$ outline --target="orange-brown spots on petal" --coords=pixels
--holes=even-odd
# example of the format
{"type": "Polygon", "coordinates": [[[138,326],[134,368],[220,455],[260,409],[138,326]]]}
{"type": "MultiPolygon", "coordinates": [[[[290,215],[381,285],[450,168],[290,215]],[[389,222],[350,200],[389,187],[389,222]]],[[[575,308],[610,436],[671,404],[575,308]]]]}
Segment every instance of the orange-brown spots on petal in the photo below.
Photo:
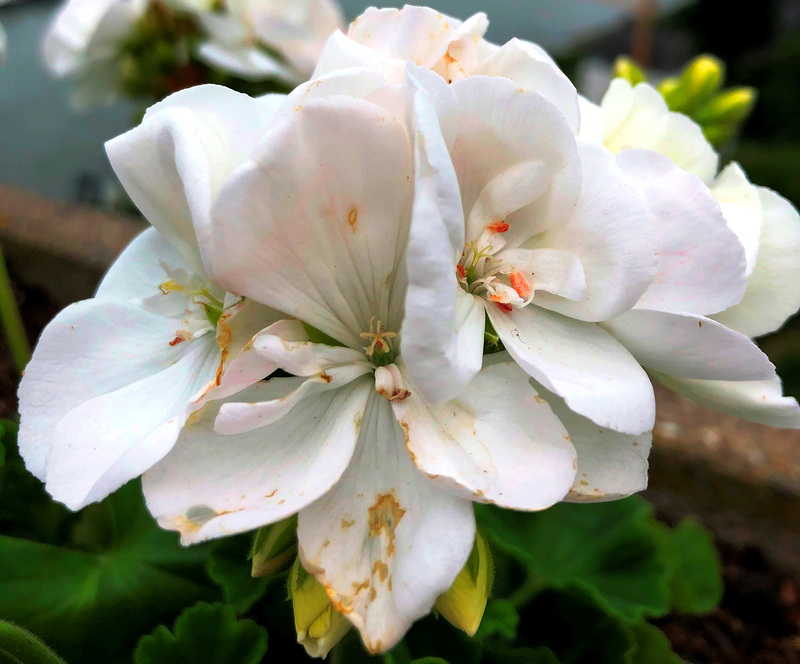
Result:
{"type": "Polygon", "coordinates": [[[389,569],[387,565],[381,560],[377,560],[373,565],[372,572],[373,576],[377,575],[381,582],[384,582],[387,578],[389,574],[389,569]]]}
{"type": "Polygon", "coordinates": [[[348,217],[348,222],[354,234],[356,232],[356,228],[358,220],[359,213],[357,208],[353,207],[350,211],[348,217]]]}
{"type": "Polygon", "coordinates": [[[499,233],[504,233],[508,231],[510,227],[509,224],[504,221],[498,221],[487,225],[486,229],[492,232],[499,233]]]}
{"type": "Polygon", "coordinates": [[[355,520],[349,520],[342,518],[341,521],[341,528],[343,529],[347,529],[354,525],[355,524],[355,520]]]}
{"type": "Polygon", "coordinates": [[[510,274],[510,278],[511,284],[514,289],[521,298],[526,299],[530,295],[531,291],[530,285],[520,272],[512,270],[510,274]]]}
{"type": "Polygon", "coordinates": [[[395,549],[395,532],[398,525],[404,516],[405,512],[401,507],[397,500],[393,490],[389,493],[377,495],[375,503],[368,511],[368,530],[370,537],[383,540],[387,556],[393,556],[395,549]]]}
{"type": "Polygon", "coordinates": [[[495,302],[495,305],[502,311],[506,313],[510,313],[513,309],[512,305],[511,305],[507,303],[499,302],[495,302]]]}
{"type": "Polygon", "coordinates": [[[323,372],[319,374],[319,376],[324,382],[329,383],[332,381],[332,376],[323,371],[323,372]]]}
{"type": "Polygon", "coordinates": [[[264,496],[266,498],[272,498],[277,493],[278,489],[276,489],[272,491],[264,496]]]}

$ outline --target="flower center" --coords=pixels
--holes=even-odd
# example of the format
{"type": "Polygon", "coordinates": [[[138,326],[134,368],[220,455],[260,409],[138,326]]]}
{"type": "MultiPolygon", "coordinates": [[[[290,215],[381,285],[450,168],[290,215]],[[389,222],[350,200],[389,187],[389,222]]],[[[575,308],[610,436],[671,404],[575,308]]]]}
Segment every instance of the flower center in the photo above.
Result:
{"type": "Polygon", "coordinates": [[[506,244],[500,236],[508,230],[509,226],[506,222],[495,222],[487,226],[479,240],[465,244],[460,261],[456,266],[457,279],[461,287],[467,292],[491,301],[504,312],[509,312],[513,309],[525,306],[533,300],[532,275],[528,275],[503,263],[503,260],[494,255],[506,244]]]}
{"type": "Polygon", "coordinates": [[[380,320],[376,321],[375,317],[371,317],[369,325],[369,331],[360,333],[360,338],[371,341],[368,346],[363,347],[366,354],[376,366],[386,366],[394,362],[397,354],[392,348],[392,341],[397,338],[397,333],[384,328],[380,320]]]}
{"type": "Polygon", "coordinates": [[[177,271],[173,278],[159,285],[160,292],[166,296],[174,294],[185,296],[186,303],[180,323],[180,327],[176,330],[174,339],[169,342],[169,346],[175,346],[185,341],[192,341],[209,332],[215,332],[220,317],[224,309],[223,301],[212,293],[207,285],[199,283],[197,279],[185,278],[189,276],[177,273],[183,271],[177,271]]]}

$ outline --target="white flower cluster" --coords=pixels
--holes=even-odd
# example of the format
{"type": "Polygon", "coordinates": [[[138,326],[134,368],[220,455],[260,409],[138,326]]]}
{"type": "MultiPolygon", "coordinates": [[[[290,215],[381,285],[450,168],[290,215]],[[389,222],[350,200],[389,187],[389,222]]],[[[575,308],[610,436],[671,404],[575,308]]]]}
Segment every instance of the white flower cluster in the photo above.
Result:
{"type": "Polygon", "coordinates": [[[308,78],[328,37],[344,24],[344,16],[335,0],[66,0],[45,36],[42,47],[44,60],[51,73],[58,78],[68,77],[77,80],[73,98],[76,106],[83,107],[106,101],[116,95],[120,64],[120,51],[148,10],[155,7],[189,16],[197,22],[203,36],[195,56],[213,68],[249,80],[276,79],[293,85],[308,78]]]}
{"type": "Polygon", "coordinates": [[[179,92],[149,109],[141,125],[107,144],[112,167],[152,227],[132,243],[107,274],[95,298],[69,306],[45,330],[22,384],[20,447],[27,463],[55,498],[78,510],[141,474],[148,507],[163,527],[180,531],[185,544],[242,532],[297,514],[301,563],[323,583],[336,608],[349,617],[372,652],[390,649],[452,583],[470,554],[475,535],[472,501],[537,511],[560,501],[613,500],[644,489],[656,408],[651,378],[712,407],[773,426],[800,427],[800,407],[783,393],[773,366],[750,338],[778,328],[800,305],[800,219],[792,205],[771,191],[752,186],[735,163],[717,174],[717,156],[690,119],[670,112],[652,87],[615,81],[600,108],[585,102],[541,47],[515,39],[500,47],[483,39],[488,19],[480,13],[464,23],[423,7],[369,11],[327,42],[312,79],[287,95],[255,99],[210,85],[179,92]]]}

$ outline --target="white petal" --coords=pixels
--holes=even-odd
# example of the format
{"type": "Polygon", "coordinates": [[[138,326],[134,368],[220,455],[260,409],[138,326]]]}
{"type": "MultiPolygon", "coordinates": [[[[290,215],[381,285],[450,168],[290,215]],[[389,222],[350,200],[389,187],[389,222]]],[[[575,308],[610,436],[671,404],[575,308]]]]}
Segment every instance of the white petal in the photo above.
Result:
{"type": "Polygon", "coordinates": [[[149,110],[141,125],[108,142],[106,148],[111,164],[125,189],[139,209],[199,274],[204,270],[199,258],[208,230],[212,202],[220,186],[237,165],[246,158],[265,123],[260,105],[251,98],[219,86],[206,85],[179,92],[149,110]]]}
{"type": "Polygon", "coordinates": [[[648,458],[652,443],[652,432],[648,431],[637,436],[628,435],[600,427],[570,410],[561,398],[541,389],[539,393],[548,403],[566,428],[577,453],[577,471],[573,485],[566,499],[567,502],[599,502],[619,499],[644,490],[648,481],[648,458]]]}
{"type": "MultiPolygon", "coordinates": [[[[584,270],[580,260],[572,253],[551,248],[540,248],[536,249],[513,249],[500,252],[499,257],[508,268],[524,271],[529,277],[529,282],[535,291],[542,291],[572,300],[578,300],[584,296],[587,286],[584,270]]],[[[545,304],[551,300],[544,297],[544,292],[536,296],[537,304],[545,304]]]]}
{"type": "Polygon", "coordinates": [[[258,81],[273,79],[292,84],[299,82],[303,78],[297,72],[281,63],[274,57],[259,48],[246,46],[230,47],[220,43],[207,42],[200,44],[196,51],[198,59],[213,68],[227,72],[245,80],[258,81]]]}
{"type": "Polygon", "coordinates": [[[511,227],[502,237],[511,248],[569,216],[580,195],[580,162],[574,137],[561,113],[539,94],[521,89],[510,81],[499,77],[490,78],[479,76],[458,81],[447,88],[455,101],[438,107],[440,119],[445,135],[455,134],[451,157],[458,176],[467,224],[466,241],[476,241],[484,231],[487,224],[505,220],[511,227]]]}
{"type": "MultiPolygon", "coordinates": [[[[376,54],[374,50],[348,37],[341,31],[336,31],[329,38],[325,44],[311,79],[314,80],[336,71],[359,67],[368,67],[375,64],[376,54]]],[[[396,68],[400,69],[399,63],[396,68]]]]}
{"type": "Polygon", "coordinates": [[[580,112],[580,130],[577,136],[586,141],[598,145],[603,145],[605,140],[606,129],[604,113],[602,108],[581,95],[579,95],[578,100],[580,112]]]}
{"type": "MultiPolygon", "coordinates": [[[[215,409],[210,405],[200,419],[186,426],[172,452],[144,476],[143,487],[148,507],[163,528],[181,531],[182,543],[189,544],[253,529],[287,517],[313,502],[337,482],[347,467],[354,451],[365,404],[372,387],[371,381],[363,380],[341,389],[313,395],[300,401],[290,414],[270,425],[246,434],[231,436],[216,434],[213,428],[215,409]]],[[[280,378],[267,383],[275,399],[297,385],[298,379],[280,378]]]]}
{"type": "Polygon", "coordinates": [[[414,621],[429,613],[437,597],[449,588],[465,563],[473,546],[475,527],[471,503],[442,491],[415,468],[403,444],[403,433],[385,399],[374,392],[365,413],[358,445],[349,468],[337,485],[315,503],[300,512],[298,531],[301,561],[324,584],[336,608],[346,615],[360,631],[366,647],[373,653],[388,650],[400,640],[414,621]]]}
{"type": "MultiPolygon", "coordinates": [[[[445,56],[451,43],[462,37],[460,29],[463,22],[426,7],[418,7],[406,5],[402,10],[369,8],[352,23],[347,36],[358,43],[372,49],[384,58],[397,60],[410,61],[417,65],[432,68],[445,56]]],[[[484,14],[477,14],[468,21],[472,33],[478,38],[482,37],[489,25],[484,14]]]]}
{"type": "Polygon", "coordinates": [[[361,100],[336,97],[329,100],[315,99],[300,107],[267,135],[252,158],[230,178],[219,195],[214,211],[214,236],[210,246],[212,273],[232,292],[240,293],[292,315],[353,348],[358,349],[374,315],[391,331],[398,332],[405,293],[403,257],[411,206],[411,157],[405,130],[387,111],[361,100]]]}
{"type": "Polygon", "coordinates": [[[155,228],[148,228],[132,241],[113,264],[98,287],[95,297],[105,299],[142,300],[157,294],[159,286],[171,278],[161,264],[165,264],[171,268],[188,269],[182,258],[155,228]]]}
{"type": "Polygon", "coordinates": [[[726,223],[719,206],[706,186],[696,177],[678,168],[662,156],[646,150],[628,150],[618,155],[617,160],[624,173],[640,188],[651,211],[655,215],[659,258],[658,272],[654,282],[638,303],[642,308],[708,315],[725,309],[741,299],[745,286],[745,260],[743,247],[726,223]]]}
{"type": "Polygon", "coordinates": [[[581,140],[579,144],[583,181],[581,196],[573,213],[565,223],[556,225],[529,245],[561,250],[577,257],[583,269],[586,287],[581,299],[566,300],[556,295],[543,294],[537,300],[538,305],[578,319],[590,321],[608,320],[633,307],[650,285],[656,273],[657,232],[650,212],[640,192],[628,181],[611,154],[605,148],[592,145],[581,140]]]}
{"type": "Polygon", "coordinates": [[[714,316],[716,320],[751,337],[757,337],[776,330],[800,308],[800,217],[791,203],[771,190],[757,187],[762,209],[762,220],[759,250],[754,269],[749,279],[742,301],[727,310],[714,316]]]}
{"type": "Polygon", "coordinates": [[[642,148],[652,150],[668,157],[679,167],[697,176],[709,185],[716,174],[718,157],[712,147],[705,138],[699,125],[685,115],[670,111],[660,93],[647,83],[640,83],[634,88],[624,79],[618,78],[613,80],[601,104],[606,125],[605,144],[614,153],[633,148],[642,148]]]}
{"type": "Polygon", "coordinates": [[[500,76],[507,77],[521,87],[537,92],[557,107],[566,120],[573,133],[578,133],[580,121],[577,93],[573,85],[548,54],[537,44],[517,39],[512,39],[479,64],[470,74],[475,75],[500,76]]]}
{"type": "Polygon", "coordinates": [[[740,166],[736,163],[731,163],[723,169],[714,181],[710,188],[720,206],[724,217],[729,227],[737,236],[744,249],[747,264],[746,275],[750,275],[754,267],[758,253],[762,214],[761,205],[757,189],[750,183],[740,166]]]}
{"type": "Polygon", "coordinates": [[[407,258],[409,284],[406,297],[402,352],[411,373],[426,399],[433,402],[445,401],[458,395],[481,367],[485,316],[481,305],[471,296],[461,291],[456,279],[455,264],[464,244],[464,219],[458,182],[439,125],[435,109],[428,93],[409,71],[415,156],[415,192],[407,258]]]}
{"type": "Polygon", "coordinates": [[[406,433],[406,444],[417,467],[428,475],[439,487],[475,501],[494,503],[511,509],[538,510],[548,507],[562,499],[573,484],[576,456],[565,428],[529,382],[529,377],[513,361],[486,367],[480,372],[458,398],[436,406],[426,403],[411,380],[405,381],[411,396],[391,401],[396,417],[406,433]]]}
{"type": "Polygon", "coordinates": [[[634,356],[641,364],[649,369],[687,378],[710,380],[757,380],[769,378],[774,372],[774,367],[764,353],[747,337],[710,319],[690,314],[682,314],[641,309],[637,308],[604,325],[634,356]]]}
{"type": "Polygon", "coordinates": [[[270,375],[277,368],[277,364],[269,358],[260,355],[254,345],[255,340],[260,332],[282,318],[282,313],[248,299],[244,298],[233,304],[225,303],[226,307],[217,324],[216,338],[220,351],[220,361],[214,378],[194,400],[193,404],[198,408],[208,401],[220,399],[230,396],[270,375]]]}
{"type": "Polygon", "coordinates": [[[174,337],[176,321],[128,304],[104,300],[89,300],[68,307],[51,322],[43,333],[20,387],[20,409],[22,420],[19,446],[29,468],[39,477],[46,476],[48,492],[74,510],[102,498],[158,461],[172,447],[188,414],[191,396],[213,376],[219,354],[211,335],[173,347],[168,342],[174,337]]]}
{"type": "Polygon", "coordinates": [[[522,369],[546,388],[562,397],[572,410],[590,419],[600,426],[635,435],[652,429],[655,418],[655,402],[651,383],[645,372],[626,349],[596,324],[577,321],[532,305],[506,313],[489,304],[486,311],[503,344],[522,369]]]}
{"type": "Polygon", "coordinates": [[[246,396],[240,393],[223,405],[215,422],[215,431],[225,435],[240,434],[255,430],[278,421],[300,402],[312,395],[338,389],[368,373],[372,373],[372,367],[364,363],[356,365],[350,365],[332,368],[298,383],[296,389],[277,398],[274,396],[275,390],[270,386],[271,382],[256,384],[248,391],[246,396]]]}
{"type": "Polygon", "coordinates": [[[783,396],[782,384],[776,374],[769,379],[761,381],[715,381],[680,378],[656,372],[652,375],[665,386],[709,408],[746,420],[774,427],[800,429],[800,408],[795,398],[783,396]]]}

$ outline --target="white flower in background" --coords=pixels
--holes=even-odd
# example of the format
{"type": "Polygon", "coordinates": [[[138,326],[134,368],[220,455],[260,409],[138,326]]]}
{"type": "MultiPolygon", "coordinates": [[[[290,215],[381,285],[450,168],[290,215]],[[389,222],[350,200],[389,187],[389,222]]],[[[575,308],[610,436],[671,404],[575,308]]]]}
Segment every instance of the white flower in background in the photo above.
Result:
{"type": "Polygon", "coordinates": [[[385,86],[374,72],[349,73],[303,87],[307,94],[300,102],[291,96],[249,158],[222,187],[214,207],[212,228],[203,243],[211,273],[226,288],[283,311],[294,318],[274,324],[255,337],[250,347],[263,359],[297,376],[261,382],[215,406],[209,404],[198,422],[187,425],[174,449],[143,477],[147,505],[164,527],[180,530],[185,544],[252,529],[299,512],[299,549],[304,566],[324,584],[336,607],[357,625],[370,651],[391,649],[414,621],[428,613],[462,568],[474,544],[473,500],[520,509],[541,509],[563,499],[575,481],[576,454],[567,431],[516,364],[506,358],[481,370],[457,399],[434,405],[427,401],[403,364],[403,318],[408,284],[406,258],[408,231],[435,203],[437,186],[421,151],[422,144],[434,138],[433,116],[396,85],[385,86]],[[358,90],[364,98],[346,96],[346,90],[358,90]],[[416,119],[407,125],[406,111],[416,119]]]}
{"type": "Polygon", "coordinates": [[[780,381],[768,360],[749,339],[778,329],[800,306],[800,218],[790,203],[770,190],[752,186],[739,166],[733,162],[717,174],[718,156],[689,117],[669,111],[661,95],[647,83],[633,87],[621,78],[613,81],[599,108],[583,99],[581,136],[619,153],[618,162],[631,179],[641,186],[659,222],[662,246],[658,277],[634,310],[608,327],[662,383],[706,405],[751,420],[775,426],[800,427],[800,409],[794,399],[782,397],[780,381]],[[687,193],[680,196],[679,180],[687,193]]]}
{"type": "Polygon", "coordinates": [[[201,405],[209,389],[222,394],[265,377],[274,368],[262,362],[249,362],[250,376],[234,370],[227,385],[222,372],[254,333],[278,317],[270,309],[228,294],[208,278],[202,264],[197,236],[207,229],[211,203],[223,178],[243,159],[265,118],[265,104],[222,88],[210,87],[200,97],[188,90],[149,110],[141,126],[108,143],[108,154],[122,184],[154,227],[133,241],[108,272],[94,298],[72,305],[60,313],[45,329],[20,386],[20,450],[30,471],[46,482],[48,492],[74,510],[98,500],[152,466],[172,448],[188,416],[201,405]],[[215,108],[224,104],[226,115],[217,114],[215,108]]]}
{"type": "Polygon", "coordinates": [[[335,33],[327,43],[317,65],[313,78],[350,67],[378,67],[385,71],[393,69],[398,82],[404,79],[406,62],[431,69],[449,83],[474,75],[509,77],[520,87],[538,92],[558,107],[573,131],[577,131],[579,123],[578,97],[574,87],[548,54],[539,45],[514,38],[501,47],[482,38],[490,24],[485,14],[479,13],[463,22],[426,7],[406,6],[401,10],[369,8],[351,24],[346,36],[340,32],[335,33]]]}
{"type": "Polygon", "coordinates": [[[306,80],[311,73],[327,39],[344,24],[343,14],[335,0],[225,0],[223,12],[201,11],[197,16],[208,33],[208,39],[199,47],[198,56],[208,64],[246,79],[259,80],[272,77],[294,83],[306,80]],[[277,53],[285,62],[275,57],[264,46],[277,53]]]}
{"type": "Polygon", "coordinates": [[[596,323],[614,318],[632,307],[649,286],[656,271],[655,238],[651,213],[605,149],[576,141],[557,109],[540,95],[522,90],[508,79],[475,77],[448,84],[428,74],[421,95],[432,94],[436,108],[425,126],[435,128],[440,123],[444,141],[433,132],[424,143],[424,158],[438,178],[435,202],[420,224],[412,225],[408,260],[410,283],[404,344],[405,361],[426,397],[435,402],[456,397],[481,366],[486,316],[511,356],[536,381],[565,400],[570,409],[602,426],[635,436],[652,429],[656,410],[650,379],[629,352],[596,323]]]}
{"type": "Polygon", "coordinates": [[[57,78],[75,78],[75,84],[72,96],[73,103],[78,109],[110,101],[117,96],[119,69],[118,59],[120,46],[131,33],[135,24],[145,12],[149,0],[67,0],[55,17],[44,38],[42,52],[47,69],[57,78]]]}

